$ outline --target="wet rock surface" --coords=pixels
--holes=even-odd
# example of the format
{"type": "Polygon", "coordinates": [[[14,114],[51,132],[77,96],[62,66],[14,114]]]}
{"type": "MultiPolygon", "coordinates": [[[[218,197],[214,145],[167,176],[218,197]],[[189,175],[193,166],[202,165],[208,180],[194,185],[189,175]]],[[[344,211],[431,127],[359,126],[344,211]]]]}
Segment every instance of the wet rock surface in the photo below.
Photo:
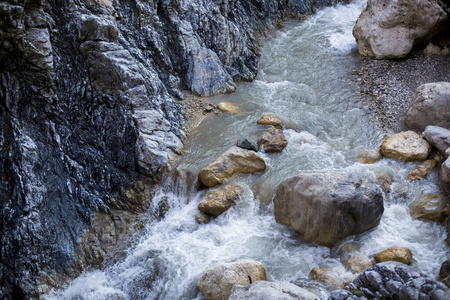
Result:
{"type": "Polygon", "coordinates": [[[177,101],[184,97],[180,90],[187,90],[203,96],[232,91],[236,81],[253,79],[256,74],[259,51],[259,41],[265,31],[287,17],[297,17],[314,12],[317,6],[330,5],[332,1],[309,2],[297,1],[243,1],[221,2],[205,1],[183,2],[167,0],[161,1],[136,1],[8,0],[0,3],[2,46],[0,50],[0,158],[0,196],[2,207],[1,230],[1,278],[0,299],[38,298],[40,278],[47,278],[56,272],[74,276],[80,271],[76,266],[75,250],[82,234],[91,225],[94,212],[112,209],[138,211],[143,207],[141,201],[134,202],[126,195],[142,174],[157,182],[166,164],[179,152],[184,135],[185,117],[177,101]]]}
{"type": "Polygon", "coordinates": [[[234,287],[230,296],[229,300],[270,300],[274,299],[285,300],[292,300],[296,299],[309,300],[317,299],[317,295],[314,294],[303,288],[298,287],[294,284],[287,282],[277,282],[259,281],[247,286],[237,285],[234,287]]]}
{"type": "Polygon", "coordinates": [[[364,182],[362,179],[346,175],[330,174],[301,174],[284,180],[278,187],[274,200],[275,219],[278,223],[291,226],[296,231],[300,233],[306,241],[313,242],[326,246],[331,247],[337,242],[348,236],[361,233],[378,225],[384,210],[382,192],[375,184],[364,182]]]}
{"type": "Polygon", "coordinates": [[[257,281],[266,280],[266,271],[264,266],[260,262],[251,260],[240,260],[232,263],[225,263],[217,265],[207,270],[200,279],[197,285],[202,293],[206,300],[225,300],[229,299],[232,290],[235,285],[249,285],[257,281]]]}
{"type": "Polygon", "coordinates": [[[214,216],[218,216],[223,213],[230,208],[241,195],[245,191],[240,185],[236,184],[228,184],[228,185],[207,191],[204,196],[200,200],[198,207],[199,211],[214,216]]]}
{"type": "MultiPolygon", "coordinates": [[[[413,268],[398,262],[385,262],[374,265],[364,272],[349,286],[350,290],[354,289],[354,294],[362,295],[370,299],[436,299],[446,299],[450,291],[445,285],[433,279],[427,277],[413,268]]],[[[353,299],[345,297],[343,299],[353,299]]]]}
{"type": "Polygon", "coordinates": [[[264,171],[267,168],[264,160],[260,155],[253,151],[237,147],[233,147],[221,154],[209,165],[201,169],[198,176],[201,183],[209,187],[213,187],[222,183],[234,175],[247,174],[264,171]]]}

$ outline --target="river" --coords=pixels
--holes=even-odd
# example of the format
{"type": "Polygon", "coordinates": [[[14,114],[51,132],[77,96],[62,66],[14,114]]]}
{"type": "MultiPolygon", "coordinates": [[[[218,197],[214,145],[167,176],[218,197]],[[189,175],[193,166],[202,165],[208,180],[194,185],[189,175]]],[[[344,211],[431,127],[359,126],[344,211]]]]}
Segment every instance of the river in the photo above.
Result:
{"type": "MultiPolygon", "coordinates": [[[[321,10],[304,21],[289,21],[264,41],[258,76],[253,82],[239,84],[236,93],[214,97],[210,100],[216,104],[223,101],[235,103],[240,109],[240,114],[218,114],[204,119],[190,134],[185,146],[186,153],[177,164],[180,169],[197,172],[243,137],[255,138],[267,129],[255,123],[263,114],[272,114],[282,119],[288,125],[284,132],[289,144],[280,154],[262,154],[267,164],[266,172],[232,179],[245,187],[245,193],[230,210],[207,224],[199,225],[194,219],[200,197],[204,192],[169,177],[151,201],[156,208],[161,201],[166,201],[171,207],[163,219],[149,220],[124,259],[101,270],[88,270],[61,290],[55,290],[44,297],[50,299],[203,299],[196,285],[203,272],[215,264],[247,258],[261,261],[266,268],[269,281],[304,281],[313,267],[333,267],[338,277],[345,281],[353,280],[356,276],[345,269],[340,262],[338,254],[341,245],[352,242],[362,254],[371,257],[378,252],[392,246],[407,247],[412,251],[414,258],[413,266],[431,276],[436,276],[442,262],[450,257],[445,241],[446,234],[439,224],[414,220],[409,215],[408,204],[422,193],[439,192],[437,171],[430,173],[426,180],[410,182],[405,177],[415,167],[415,163],[406,163],[385,159],[371,165],[360,164],[356,158],[357,154],[368,149],[376,150],[384,138],[394,132],[385,132],[370,121],[369,113],[359,95],[358,86],[351,77],[359,56],[351,32],[355,21],[364,7],[364,2],[358,1],[347,5],[339,5],[321,10]],[[279,183],[284,179],[301,172],[351,172],[373,180],[381,173],[391,176],[394,182],[384,199],[385,211],[378,227],[359,236],[350,237],[332,249],[306,242],[290,228],[276,223],[271,200],[279,183]]],[[[325,289],[320,296],[327,295],[325,289]]]]}

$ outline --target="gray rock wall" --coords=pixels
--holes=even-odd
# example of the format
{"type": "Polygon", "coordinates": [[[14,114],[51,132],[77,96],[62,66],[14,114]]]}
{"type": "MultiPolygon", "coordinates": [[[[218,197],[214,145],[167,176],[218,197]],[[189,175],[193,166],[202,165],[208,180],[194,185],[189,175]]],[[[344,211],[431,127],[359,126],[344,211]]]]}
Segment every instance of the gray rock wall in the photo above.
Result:
{"type": "Polygon", "coordinates": [[[163,0],[159,1],[137,0],[8,0],[0,2],[0,186],[1,220],[0,299],[36,298],[54,272],[73,275],[80,271],[74,263],[77,243],[88,228],[94,211],[107,211],[111,208],[132,211],[140,210],[138,205],[125,196],[127,189],[133,189],[138,176],[144,175],[155,181],[170,159],[180,152],[184,135],[184,116],[177,103],[184,89],[203,96],[234,91],[236,81],[253,79],[256,74],[260,40],[266,30],[287,17],[296,17],[314,12],[316,7],[333,4],[331,0],[230,0],[163,0]]]}

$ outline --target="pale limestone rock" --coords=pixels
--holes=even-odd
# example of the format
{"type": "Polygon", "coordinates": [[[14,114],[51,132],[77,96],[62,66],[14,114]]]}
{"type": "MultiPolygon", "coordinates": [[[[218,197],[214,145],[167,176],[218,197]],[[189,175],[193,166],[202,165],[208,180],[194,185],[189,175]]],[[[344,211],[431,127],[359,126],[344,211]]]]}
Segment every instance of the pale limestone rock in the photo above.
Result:
{"type": "Polygon", "coordinates": [[[422,194],[409,204],[410,214],[415,219],[419,219],[429,221],[437,221],[441,222],[444,220],[444,216],[441,212],[443,211],[446,206],[448,202],[448,198],[446,196],[438,194],[422,194]]]}
{"type": "Polygon", "coordinates": [[[433,159],[429,159],[425,161],[424,162],[424,163],[420,165],[417,165],[414,170],[413,170],[407,175],[407,179],[410,180],[418,180],[426,178],[428,172],[435,168],[436,164],[437,166],[437,161],[433,159]]]}
{"type": "Polygon", "coordinates": [[[384,140],[380,147],[381,154],[385,157],[399,160],[406,161],[426,160],[430,153],[431,149],[430,144],[416,133],[412,131],[404,131],[406,132],[401,132],[388,137],[384,140]]]}
{"type": "Polygon", "coordinates": [[[333,268],[329,267],[318,267],[311,269],[311,270],[309,274],[309,278],[317,281],[333,285],[334,286],[339,288],[343,288],[345,283],[339,275],[333,268]]]}
{"type": "Polygon", "coordinates": [[[209,165],[201,170],[199,174],[199,180],[206,186],[212,187],[222,183],[224,181],[234,175],[239,174],[253,173],[263,171],[267,168],[264,159],[254,151],[244,149],[237,147],[232,147],[224,153],[219,156],[209,165]]]}
{"type": "Polygon", "coordinates": [[[373,150],[366,150],[359,153],[358,153],[357,157],[358,161],[364,164],[373,164],[380,160],[382,157],[379,151],[373,150]]]}
{"type": "Polygon", "coordinates": [[[389,261],[395,261],[400,262],[404,264],[409,265],[412,263],[413,259],[412,253],[408,248],[402,247],[392,247],[382,251],[375,255],[374,259],[378,263],[389,261]]]}
{"type": "Polygon", "coordinates": [[[366,256],[363,255],[359,253],[353,252],[354,253],[349,253],[345,255],[341,259],[341,263],[349,270],[354,274],[363,272],[365,270],[373,265],[372,261],[366,256]]]}
{"type": "Polygon", "coordinates": [[[406,125],[412,129],[424,130],[429,125],[439,126],[445,128],[450,129],[450,82],[439,82],[435,83],[430,83],[424,84],[418,87],[414,95],[406,115],[406,125]]]}
{"type": "Polygon", "coordinates": [[[246,286],[238,285],[234,286],[232,293],[229,300],[295,300],[313,300],[318,298],[318,296],[303,288],[301,288],[294,284],[289,282],[278,282],[258,281],[246,286]]]}
{"type": "Polygon", "coordinates": [[[382,194],[381,189],[372,183],[365,182],[360,178],[356,178],[352,176],[333,174],[319,174],[305,173],[284,180],[278,187],[274,200],[275,219],[278,223],[291,226],[296,231],[301,234],[306,241],[314,242],[320,245],[331,247],[337,242],[351,235],[362,233],[377,226],[384,211],[382,194]]]}
{"type": "Polygon", "coordinates": [[[228,185],[207,191],[200,201],[201,201],[198,206],[199,211],[214,216],[218,216],[230,208],[235,202],[242,194],[244,190],[240,185],[236,184],[228,184],[228,185]]]}
{"type": "Polygon", "coordinates": [[[266,280],[266,274],[265,267],[260,262],[251,260],[241,260],[231,263],[223,263],[215,266],[207,270],[202,276],[197,285],[202,293],[206,300],[228,300],[232,290],[235,285],[249,285],[257,281],[266,280]]]}
{"type": "Polygon", "coordinates": [[[261,136],[258,141],[259,146],[264,152],[269,153],[281,152],[287,145],[288,142],[282,130],[277,128],[270,128],[268,131],[261,135],[261,136]]]}
{"type": "Polygon", "coordinates": [[[257,124],[262,125],[271,125],[277,128],[282,129],[282,128],[284,125],[282,121],[276,117],[272,115],[263,115],[259,120],[258,118],[257,124]]]}
{"type": "Polygon", "coordinates": [[[237,114],[241,113],[239,106],[234,103],[226,102],[221,102],[218,104],[218,108],[223,112],[235,114],[237,114]]]}
{"type": "Polygon", "coordinates": [[[353,34],[358,44],[358,50],[361,55],[368,56],[374,56],[379,59],[392,59],[405,57],[411,50],[415,44],[426,40],[430,38],[439,31],[441,24],[447,20],[446,14],[436,0],[393,0],[389,1],[375,0],[369,0],[366,7],[361,14],[356,23],[353,29],[353,34]]]}

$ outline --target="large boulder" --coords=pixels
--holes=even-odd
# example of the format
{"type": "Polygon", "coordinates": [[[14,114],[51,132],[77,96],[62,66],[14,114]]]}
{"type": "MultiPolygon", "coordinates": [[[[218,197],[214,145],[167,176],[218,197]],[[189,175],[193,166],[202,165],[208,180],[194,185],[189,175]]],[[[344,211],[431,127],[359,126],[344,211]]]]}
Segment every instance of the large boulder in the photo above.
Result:
{"type": "Polygon", "coordinates": [[[220,184],[227,179],[236,174],[254,173],[266,170],[266,165],[264,159],[254,151],[244,149],[237,147],[233,147],[228,150],[219,156],[209,165],[201,170],[199,174],[199,181],[206,186],[212,187],[220,184]]]}
{"type": "Polygon", "coordinates": [[[446,128],[450,128],[450,82],[438,82],[436,83],[430,83],[424,84],[418,87],[414,95],[406,116],[406,125],[412,129],[424,130],[429,124],[446,128]]]}
{"type": "Polygon", "coordinates": [[[407,248],[403,247],[392,247],[382,251],[375,255],[374,259],[376,263],[384,262],[389,261],[395,261],[403,263],[407,265],[411,264],[413,260],[412,252],[407,248]]]}
{"type": "Polygon", "coordinates": [[[280,300],[313,300],[319,297],[314,294],[303,288],[301,288],[294,284],[289,282],[277,282],[259,281],[246,286],[238,285],[234,286],[229,300],[271,300],[275,299],[280,300]]]}
{"type": "Polygon", "coordinates": [[[372,183],[364,182],[362,179],[350,176],[334,174],[301,174],[284,180],[279,186],[274,199],[275,218],[278,223],[291,226],[296,231],[300,233],[306,241],[314,242],[320,245],[331,247],[337,242],[351,235],[358,234],[373,228],[378,225],[384,210],[383,205],[383,198],[381,189],[372,183]]]}
{"type": "Polygon", "coordinates": [[[228,300],[234,285],[249,285],[257,281],[266,280],[266,274],[265,267],[260,262],[251,260],[240,260],[232,263],[225,263],[217,265],[206,271],[202,276],[197,285],[202,293],[206,300],[228,300]]]}
{"type": "Polygon", "coordinates": [[[429,125],[425,129],[424,133],[423,134],[425,138],[428,142],[439,150],[439,152],[445,155],[446,150],[450,148],[450,130],[442,127],[429,125]]]}
{"type": "Polygon", "coordinates": [[[263,150],[264,150],[264,152],[270,153],[281,152],[286,146],[288,142],[282,130],[277,128],[270,128],[268,131],[261,135],[258,141],[259,148],[263,150]]]}
{"type": "Polygon", "coordinates": [[[422,138],[416,133],[412,131],[404,131],[406,132],[401,132],[388,137],[384,140],[380,147],[381,154],[385,157],[399,160],[406,161],[426,160],[429,155],[431,151],[431,145],[427,141],[422,138]]]}
{"type": "Polygon", "coordinates": [[[419,272],[413,268],[402,263],[390,261],[377,264],[371,267],[361,274],[349,286],[350,290],[356,290],[363,293],[368,299],[429,299],[438,300],[447,299],[450,294],[450,289],[443,284],[419,272]]]}
{"type": "Polygon", "coordinates": [[[218,216],[230,208],[240,196],[244,191],[244,190],[240,185],[236,184],[228,184],[226,186],[211,190],[207,191],[201,199],[201,201],[198,206],[199,211],[208,214],[215,216],[218,216]]]}
{"type": "Polygon", "coordinates": [[[353,34],[358,44],[358,50],[361,55],[368,56],[374,56],[379,59],[395,59],[405,57],[412,49],[415,44],[427,40],[437,33],[447,18],[446,14],[439,4],[437,0],[393,0],[389,1],[375,0],[368,0],[367,5],[358,19],[353,29],[353,34]]]}

